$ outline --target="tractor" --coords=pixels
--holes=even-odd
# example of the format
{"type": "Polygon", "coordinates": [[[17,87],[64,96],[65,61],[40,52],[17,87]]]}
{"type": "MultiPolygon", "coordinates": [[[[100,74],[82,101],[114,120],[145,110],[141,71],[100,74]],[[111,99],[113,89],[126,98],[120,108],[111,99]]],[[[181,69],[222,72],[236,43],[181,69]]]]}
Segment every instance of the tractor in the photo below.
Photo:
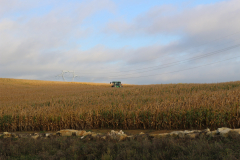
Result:
{"type": "Polygon", "coordinates": [[[111,86],[114,87],[118,88],[123,87],[121,83],[121,81],[113,81],[109,83],[113,85],[111,86]]]}

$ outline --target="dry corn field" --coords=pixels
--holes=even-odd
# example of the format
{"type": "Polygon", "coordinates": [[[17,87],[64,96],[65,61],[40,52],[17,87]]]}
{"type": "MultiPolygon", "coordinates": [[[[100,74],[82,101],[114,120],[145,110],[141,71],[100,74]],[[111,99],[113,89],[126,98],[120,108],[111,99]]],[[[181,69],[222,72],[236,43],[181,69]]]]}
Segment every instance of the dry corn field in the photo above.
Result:
{"type": "Polygon", "coordinates": [[[111,88],[109,84],[80,83],[40,81],[6,79],[0,78],[0,131],[56,131],[62,129],[104,129],[108,128],[117,129],[191,129],[203,129],[208,128],[213,129],[223,126],[234,128],[240,128],[240,81],[223,83],[209,84],[174,84],[152,85],[126,85],[122,88],[111,88]]]}

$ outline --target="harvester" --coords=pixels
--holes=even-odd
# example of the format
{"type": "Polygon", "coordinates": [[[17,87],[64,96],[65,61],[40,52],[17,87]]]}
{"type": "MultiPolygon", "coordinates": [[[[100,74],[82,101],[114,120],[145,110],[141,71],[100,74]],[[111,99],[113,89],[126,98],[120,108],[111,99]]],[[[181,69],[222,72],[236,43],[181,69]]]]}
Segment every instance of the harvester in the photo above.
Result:
{"type": "Polygon", "coordinates": [[[109,83],[113,85],[111,86],[114,87],[118,88],[123,87],[121,83],[121,81],[113,81],[109,83]]]}

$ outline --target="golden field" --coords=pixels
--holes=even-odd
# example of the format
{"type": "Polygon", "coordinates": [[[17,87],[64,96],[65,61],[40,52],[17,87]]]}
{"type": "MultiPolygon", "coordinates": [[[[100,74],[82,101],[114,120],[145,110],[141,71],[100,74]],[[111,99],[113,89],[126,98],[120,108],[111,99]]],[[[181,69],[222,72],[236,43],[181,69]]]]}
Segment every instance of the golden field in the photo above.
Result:
{"type": "Polygon", "coordinates": [[[110,84],[67,82],[40,81],[8,79],[0,78],[0,131],[54,131],[62,129],[104,129],[108,128],[117,129],[155,129],[159,130],[164,129],[204,129],[208,127],[211,129],[224,126],[234,128],[240,128],[240,120],[239,116],[240,110],[240,81],[234,82],[207,84],[177,84],[143,85],[123,85],[123,88],[112,88],[110,84]]]}

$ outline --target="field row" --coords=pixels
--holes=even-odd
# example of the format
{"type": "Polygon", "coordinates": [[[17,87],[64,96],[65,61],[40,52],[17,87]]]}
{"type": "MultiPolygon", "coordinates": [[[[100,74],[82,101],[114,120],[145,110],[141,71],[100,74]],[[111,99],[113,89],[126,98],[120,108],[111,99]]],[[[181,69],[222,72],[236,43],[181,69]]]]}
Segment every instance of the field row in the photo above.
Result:
{"type": "Polygon", "coordinates": [[[110,85],[95,85],[72,83],[57,83],[51,82],[44,84],[41,80],[40,83],[28,81],[28,84],[22,80],[0,80],[0,89],[6,90],[0,94],[0,131],[56,131],[62,129],[97,129],[102,128],[125,129],[203,129],[208,128],[213,129],[224,126],[232,128],[240,128],[240,82],[234,82],[210,84],[177,84],[155,85],[127,85],[123,88],[111,88],[110,85]]]}

